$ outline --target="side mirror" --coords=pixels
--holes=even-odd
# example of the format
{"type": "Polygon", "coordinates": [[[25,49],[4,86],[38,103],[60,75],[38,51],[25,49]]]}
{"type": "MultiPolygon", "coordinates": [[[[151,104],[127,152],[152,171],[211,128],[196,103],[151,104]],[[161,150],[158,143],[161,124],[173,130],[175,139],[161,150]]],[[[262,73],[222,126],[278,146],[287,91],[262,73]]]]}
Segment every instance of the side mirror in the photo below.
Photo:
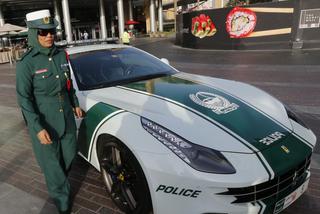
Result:
{"type": "Polygon", "coordinates": [[[161,58],[161,61],[168,65],[170,65],[169,60],[165,58],[161,58]]]}

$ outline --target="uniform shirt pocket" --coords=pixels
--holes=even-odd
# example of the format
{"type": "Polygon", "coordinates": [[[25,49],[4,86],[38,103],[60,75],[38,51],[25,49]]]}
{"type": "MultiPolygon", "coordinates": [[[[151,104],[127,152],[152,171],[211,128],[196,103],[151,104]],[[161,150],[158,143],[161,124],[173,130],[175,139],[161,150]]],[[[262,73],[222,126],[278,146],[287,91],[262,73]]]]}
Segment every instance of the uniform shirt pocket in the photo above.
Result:
{"type": "Polygon", "coordinates": [[[37,95],[37,93],[42,94],[47,94],[48,90],[48,88],[52,83],[53,73],[47,69],[40,69],[42,70],[37,70],[34,74],[33,79],[33,83],[34,91],[37,95]]]}
{"type": "Polygon", "coordinates": [[[44,79],[48,78],[53,74],[51,73],[45,73],[41,74],[35,74],[34,78],[37,79],[44,79]]]}

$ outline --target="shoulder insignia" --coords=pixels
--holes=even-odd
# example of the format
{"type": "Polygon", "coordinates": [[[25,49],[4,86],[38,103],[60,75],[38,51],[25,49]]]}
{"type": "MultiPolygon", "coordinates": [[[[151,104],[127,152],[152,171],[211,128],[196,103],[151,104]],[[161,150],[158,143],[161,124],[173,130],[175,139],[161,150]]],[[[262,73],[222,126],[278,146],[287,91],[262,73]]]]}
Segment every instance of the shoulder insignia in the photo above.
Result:
{"type": "Polygon", "coordinates": [[[31,48],[29,48],[26,52],[22,54],[22,55],[18,60],[18,61],[22,61],[26,56],[30,54],[33,49],[31,48]]]}
{"type": "Polygon", "coordinates": [[[65,47],[63,46],[57,46],[57,49],[59,52],[63,51],[61,52],[65,52],[65,47]]]}

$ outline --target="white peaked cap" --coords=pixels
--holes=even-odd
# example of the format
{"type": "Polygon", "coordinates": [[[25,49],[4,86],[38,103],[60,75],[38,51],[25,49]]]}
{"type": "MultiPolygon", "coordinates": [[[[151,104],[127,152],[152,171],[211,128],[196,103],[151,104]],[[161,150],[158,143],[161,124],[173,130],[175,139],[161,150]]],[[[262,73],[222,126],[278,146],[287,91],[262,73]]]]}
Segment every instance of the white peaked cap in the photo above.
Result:
{"type": "Polygon", "coordinates": [[[47,17],[51,17],[50,11],[46,9],[47,10],[41,10],[33,12],[26,14],[26,17],[27,21],[31,21],[41,19],[47,17]]]}

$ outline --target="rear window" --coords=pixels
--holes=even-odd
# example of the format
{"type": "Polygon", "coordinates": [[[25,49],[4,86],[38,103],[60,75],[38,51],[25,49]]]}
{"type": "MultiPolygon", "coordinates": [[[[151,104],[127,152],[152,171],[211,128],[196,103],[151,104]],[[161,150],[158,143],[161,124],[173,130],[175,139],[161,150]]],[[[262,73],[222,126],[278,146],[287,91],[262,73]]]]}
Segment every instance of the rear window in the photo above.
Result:
{"type": "Polygon", "coordinates": [[[77,83],[80,90],[88,90],[124,84],[145,79],[174,74],[176,71],[160,60],[144,52],[137,49],[128,47],[129,48],[123,48],[99,50],[70,55],[70,59],[71,65],[76,78],[77,83]]]}

